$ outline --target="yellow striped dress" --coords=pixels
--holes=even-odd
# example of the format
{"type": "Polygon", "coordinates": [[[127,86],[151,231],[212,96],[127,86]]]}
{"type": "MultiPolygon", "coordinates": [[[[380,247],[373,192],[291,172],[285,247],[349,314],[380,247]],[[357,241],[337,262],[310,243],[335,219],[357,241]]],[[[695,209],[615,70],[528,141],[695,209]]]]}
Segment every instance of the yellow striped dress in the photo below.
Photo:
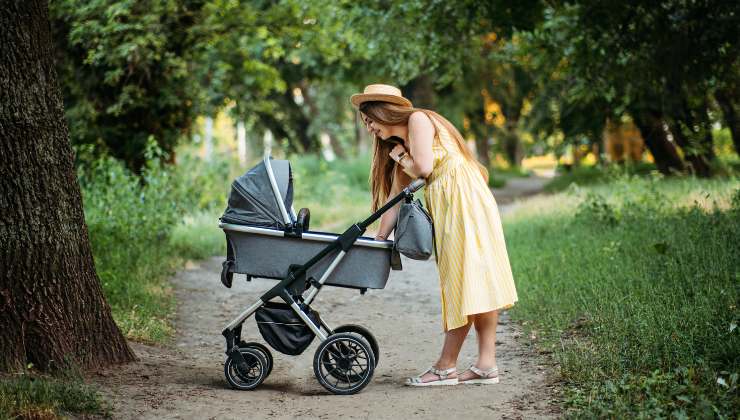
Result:
{"type": "Polygon", "coordinates": [[[425,201],[435,227],[435,256],[438,267],[441,293],[443,327],[445,331],[467,325],[468,315],[509,308],[518,300],[504,239],[502,226],[496,202],[489,188],[475,163],[467,160],[454,139],[442,124],[432,117],[434,124],[437,128],[433,143],[433,171],[427,178],[425,190],[425,201]]]}

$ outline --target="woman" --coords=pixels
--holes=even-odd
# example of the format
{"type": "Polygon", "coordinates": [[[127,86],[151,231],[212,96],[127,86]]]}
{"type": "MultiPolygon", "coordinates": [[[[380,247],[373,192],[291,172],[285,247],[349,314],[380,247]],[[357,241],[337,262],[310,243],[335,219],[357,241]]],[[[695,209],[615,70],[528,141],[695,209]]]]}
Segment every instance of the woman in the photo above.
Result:
{"type": "MultiPolygon", "coordinates": [[[[398,193],[416,177],[426,178],[425,201],[435,226],[435,254],[440,279],[443,325],[445,339],[441,355],[434,365],[418,376],[407,380],[406,385],[423,386],[483,383],[488,384],[499,383],[495,355],[495,339],[499,310],[513,306],[517,298],[496,203],[487,184],[488,172],[472,155],[460,134],[450,122],[434,111],[417,108],[393,86],[375,84],[367,86],[362,94],[352,95],[351,102],[358,109],[367,129],[375,138],[371,175],[372,211],[376,210],[398,193]],[[478,360],[466,370],[458,374],[456,367],[459,352],[471,326],[475,327],[478,339],[478,360]]],[[[394,228],[398,212],[398,205],[381,216],[377,239],[385,239],[394,228]]]]}

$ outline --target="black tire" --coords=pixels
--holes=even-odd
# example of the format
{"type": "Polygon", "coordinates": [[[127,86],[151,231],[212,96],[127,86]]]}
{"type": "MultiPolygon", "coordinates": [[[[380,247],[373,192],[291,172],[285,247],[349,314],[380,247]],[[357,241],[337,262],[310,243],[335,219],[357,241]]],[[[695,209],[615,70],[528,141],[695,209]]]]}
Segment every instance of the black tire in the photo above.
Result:
{"type": "Polygon", "coordinates": [[[343,395],[350,395],[359,392],[371,381],[374,371],[375,364],[374,355],[371,347],[361,335],[353,333],[338,333],[330,336],[319,345],[315,352],[313,365],[316,378],[323,387],[334,394],[343,395]]]}
{"type": "Polygon", "coordinates": [[[257,342],[244,342],[243,340],[239,342],[239,348],[251,348],[260,351],[265,359],[267,363],[265,377],[266,379],[272,371],[273,365],[274,360],[272,355],[268,348],[262,344],[257,342]]]}
{"type": "Polygon", "coordinates": [[[238,390],[250,390],[254,389],[262,383],[266,377],[266,372],[267,362],[260,351],[252,348],[240,348],[239,351],[246,362],[246,369],[241,369],[237,367],[236,360],[230,355],[224,364],[224,370],[226,378],[231,387],[238,390]]]}
{"type": "Polygon", "coordinates": [[[347,332],[360,334],[368,343],[371,347],[373,351],[375,359],[375,367],[377,367],[379,360],[379,347],[377,341],[373,335],[369,330],[362,326],[353,324],[346,324],[338,327],[333,330],[334,333],[343,333],[347,332]]]}

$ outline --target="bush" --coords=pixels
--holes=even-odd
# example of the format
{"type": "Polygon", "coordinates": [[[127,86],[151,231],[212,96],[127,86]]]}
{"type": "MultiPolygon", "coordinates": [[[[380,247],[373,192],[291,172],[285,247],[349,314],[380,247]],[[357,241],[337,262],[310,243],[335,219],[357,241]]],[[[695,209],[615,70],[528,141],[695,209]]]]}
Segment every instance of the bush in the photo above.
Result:
{"type": "Polygon", "coordinates": [[[138,176],[127,170],[122,162],[110,157],[93,158],[83,149],[77,150],[82,162],[78,164],[78,177],[82,190],[85,215],[97,271],[116,322],[128,338],[146,342],[162,342],[172,334],[171,318],[175,307],[171,287],[167,279],[184,258],[202,258],[223,252],[223,235],[217,227],[218,216],[225,206],[233,166],[229,161],[219,160],[207,162],[186,156],[178,166],[166,166],[161,163],[163,156],[154,143],[150,142],[147,152],[147,163],[138,176]]]}

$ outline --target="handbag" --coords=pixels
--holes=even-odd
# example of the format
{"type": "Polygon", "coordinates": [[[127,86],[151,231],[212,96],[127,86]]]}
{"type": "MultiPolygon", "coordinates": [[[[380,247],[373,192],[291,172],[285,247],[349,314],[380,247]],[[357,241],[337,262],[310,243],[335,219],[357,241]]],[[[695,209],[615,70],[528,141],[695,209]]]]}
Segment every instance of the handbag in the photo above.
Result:
{"type": "Polygon", "coordinates": [[[414,200],[407,198],[400,207],[395,229],[394,238],[394,249],[409,258],[417,260],[428,260],[431,256],[434,250],[434,229],[432,219],[428,212],[424,209],[419,199],[414,200]]]}

